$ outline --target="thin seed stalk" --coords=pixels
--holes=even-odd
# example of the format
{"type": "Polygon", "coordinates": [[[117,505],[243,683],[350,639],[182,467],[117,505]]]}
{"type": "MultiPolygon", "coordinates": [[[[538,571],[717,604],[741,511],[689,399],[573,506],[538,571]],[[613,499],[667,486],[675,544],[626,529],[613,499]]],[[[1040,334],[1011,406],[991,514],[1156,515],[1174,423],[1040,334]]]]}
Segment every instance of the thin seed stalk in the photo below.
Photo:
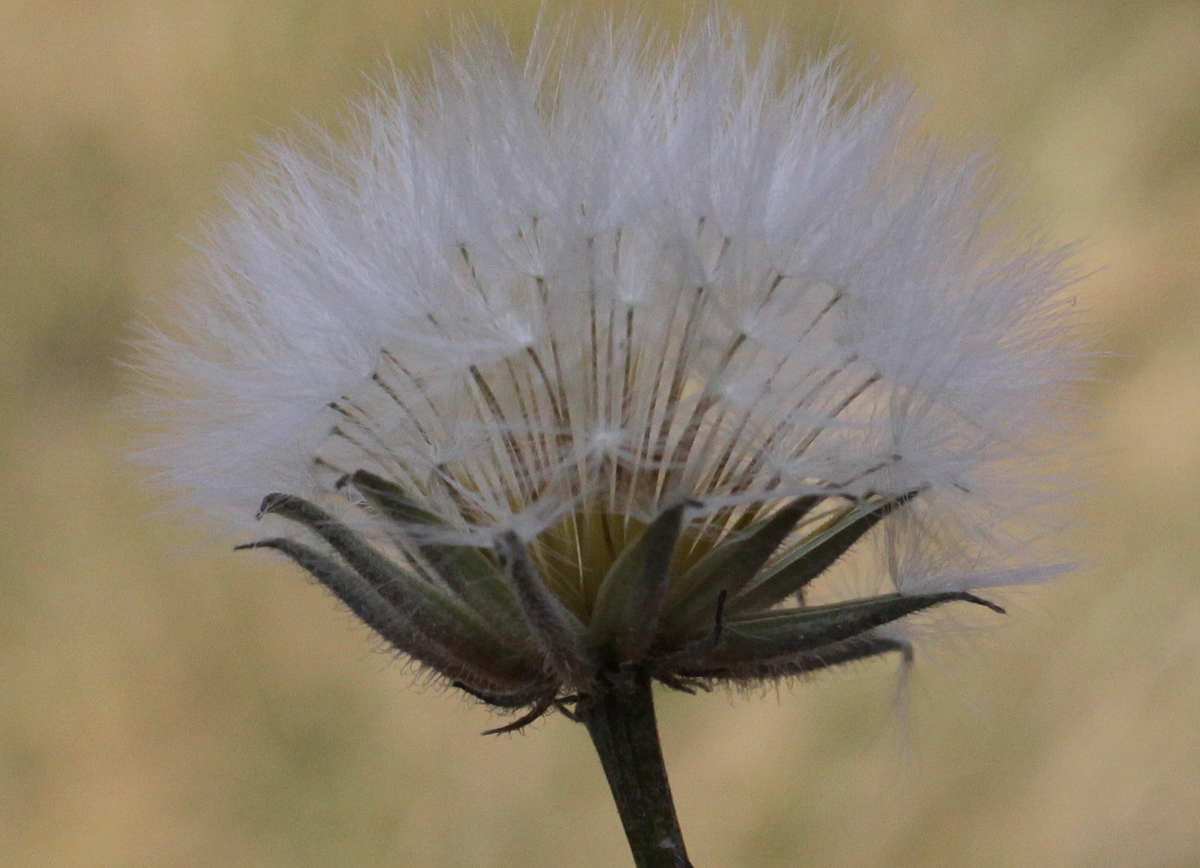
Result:
{"type": "Polygon", "coordinates": [[[579,703],[576,711],[587,728],[605,771],[637,868],[691,868],[677,818],[658,735],[649,674],[641,667],[620,672],[605,690],[596,692],[579,703]]]}

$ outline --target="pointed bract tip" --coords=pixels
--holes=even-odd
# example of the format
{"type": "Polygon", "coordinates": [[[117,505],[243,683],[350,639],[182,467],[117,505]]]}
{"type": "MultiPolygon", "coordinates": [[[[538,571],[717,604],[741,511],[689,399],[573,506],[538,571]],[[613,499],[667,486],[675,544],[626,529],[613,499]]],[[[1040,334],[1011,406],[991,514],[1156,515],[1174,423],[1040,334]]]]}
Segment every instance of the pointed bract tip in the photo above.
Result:
{"type": "Polygon", "coordinates": [[[237,545],[233,547],[232,551],[240,551],[264,548],[278,548],[281,541],[279,538],[272,538],[268,539],[263,539],[237,545]]]}
{"type": "Polygon", "coordinates": [[[970,602],[987,608],[999,614],[1006,615],[1007,613],[1006,609],[999,605],[991,601],[968,592],[963,592],[959,599],[966,602],[970,602]]]}
{"type": "Polygon", "coordinates": [[[293,496],[281,493],[272,493],[265,496],[261,503],[258,511],[255,517],[258,520],[267,515],[276,511],[287,502],[293,499],[293,496]]]}

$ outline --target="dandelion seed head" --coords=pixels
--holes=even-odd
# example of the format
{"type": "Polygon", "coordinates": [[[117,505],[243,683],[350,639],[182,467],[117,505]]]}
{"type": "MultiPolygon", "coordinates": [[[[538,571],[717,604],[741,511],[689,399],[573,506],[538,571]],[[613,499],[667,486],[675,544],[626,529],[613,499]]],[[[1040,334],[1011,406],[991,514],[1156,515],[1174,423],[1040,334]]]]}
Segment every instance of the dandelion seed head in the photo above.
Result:
{"type": "MultiPolygon", "coordinates": [[[[631,25],[539,39],[522,60],[496,38],[478,37],[437,58],[423,88],[395,80],[358,107],[347,135],[275,144],[231,187],[229,212],[204,242],[200,274],[168,336],[156,331],[144,346],[144,369],[155,383],[148,411],[165,432],[144,455],[182,502],[249,521],[266,495],[288,494],[262,511],[305,526],[372,584],[383,567],[317,513],[344,520],[470,614],[462,617],[529,651],[508,669],[488,670],[474,645],[448,665],[423,638],[397,647],[483,692],[535,690],[554,680],[579,686],[596,647],[656,660],[682,678],[800,672],[815,663],[783,642],[758,669],[731,650],[695,651],[717,604],[713,559],[753,531],[773,540],[772,517],[792,515],[759,566],[769,575],[802,551],[821,564],[895,512],[890,579],[897,593],[948,594],[1045,578],[1050,568],[1015,564],[1013,543],[989,525],[1037,505],[1046,491],[1035,461],[1062,425],[1062,389],[1078,376],[1082,353],[1061,294],[1070,279],[1065,251],[1031,241],[1007,222],[988,161],[949,154],[915,136],[906,87],[847,82],[835,54],[794,71],[779,42],[752,53],[741,30],[717,16],[698,25],[674,46],[631,25]],[[606,584],[637,544],[666,579],[641,604],[663,623],[605,621],[606,584]],[[491,604],[457,578],[499,568],[510,582],[491,604]],[[970,561],[969,569],[929,555],[933,538],[970,561]]],[[[734,619],[781,603],[769,579],[746,577],[723,588],[734,619]]],[[[898,648],[865,629],[875,644],[837,645],[829,661],[898,648]]],[[[340,582],[326,562],[290,548],[288,555],[340,582]]]]}

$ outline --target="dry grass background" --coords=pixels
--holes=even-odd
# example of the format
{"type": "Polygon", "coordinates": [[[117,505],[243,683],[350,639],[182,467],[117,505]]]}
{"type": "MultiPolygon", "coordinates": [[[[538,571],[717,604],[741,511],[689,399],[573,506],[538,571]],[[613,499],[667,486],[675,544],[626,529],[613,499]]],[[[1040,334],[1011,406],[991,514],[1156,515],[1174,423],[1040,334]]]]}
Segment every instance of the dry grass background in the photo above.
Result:
{"type": "MultiPolygon", "coordinates": [[[[107,409],[124,387],[114,363],[138,309],[170,297],[202,220],[219,212],[219,179],[266,134],[304,118],[329,119],[388,53],[404,68],[444,37],[455,14],[469,9],[500,17],[520,40],[536,15],[538,0],[424,5],[395,0],[0,0],[0,817],[0,866],[624,866],[628,861],[615,813],[583,731],[557,717],[521,737],[480,739],[488,715],[457,698],[419,687],[319,591],[281,564],[229,552],[152,513],[158,505],[119,459],[130,437],[107,409]]],[[[1023,594],[1006,626],[986,636],[950,636],[932,643],[919,666],[907,737],[889,708],[894,666],[882,662],[761,697],[662,697],[666,749],[693,858],[701,866],[1190,868],[1200,863],[1200,4],[1195,3],[1015,0],[740,4],[754,27],[785,26],[801,46],[843,41],[878,70],[902,69],[931,103],[933,129],[993,141],[1058,240],[1083,239],[1081,266],[1099,270],[1078,292],[1105,330],[1105,358],[1089,391],[1097,449],[1074,546],[1085,566],[1056,586],[1023,594]]],[[[682,4],[661,2],[649,17],[678,21],[682,4]]]]}

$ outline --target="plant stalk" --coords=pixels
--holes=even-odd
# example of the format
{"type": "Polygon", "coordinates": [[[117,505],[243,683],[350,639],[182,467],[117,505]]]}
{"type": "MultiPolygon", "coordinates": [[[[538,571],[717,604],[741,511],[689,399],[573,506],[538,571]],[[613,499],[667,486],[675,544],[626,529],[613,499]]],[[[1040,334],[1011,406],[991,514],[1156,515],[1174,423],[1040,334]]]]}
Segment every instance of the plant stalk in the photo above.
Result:
{"type": "Polygon", "coordinates": [[[605,771],[637,868],[690,868],[671,793],[658,735],[649,675],[642,667],[625,670],[611,680],[611,688],[586,697],[575,710],[587,728],[605,771]]]}

